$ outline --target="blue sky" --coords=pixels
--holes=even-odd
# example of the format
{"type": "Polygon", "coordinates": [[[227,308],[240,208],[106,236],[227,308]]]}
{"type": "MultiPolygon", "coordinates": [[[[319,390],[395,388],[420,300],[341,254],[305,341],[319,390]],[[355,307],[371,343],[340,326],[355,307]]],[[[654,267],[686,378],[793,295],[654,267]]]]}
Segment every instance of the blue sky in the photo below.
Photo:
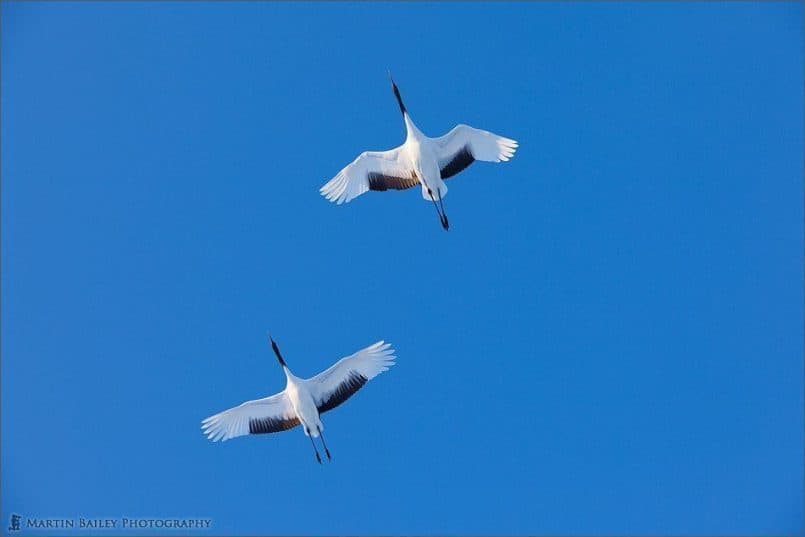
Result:
{"type": "Polygon", "coordinates": [[[797,3],[433,4],[2,3],[2,528],[13,511],[28,516],[205,516],[218,534],[398,533],[461,534],[802,534],[803,523],[803,11],[797,3]],[[517,139],[521,149],[507,165],[477,164],[452,181],[445,203],[452,227],[446,234],[418,190],[366,195],[343,207],[327,203],[316,190],[360,152],[398,146],[405,132],[386,76],[391,68],[413,119],[426,134],[439,136],[460,121],[517,139]],[[325,419],[333,463],[319,467],[301,430],[212,444],[201,435],[198,421],[214,412],[283,389],[284,378],[264,338],[270,329],[295,373],[306,377],[379,338],[393,342],[399,364],[325,419]]]}

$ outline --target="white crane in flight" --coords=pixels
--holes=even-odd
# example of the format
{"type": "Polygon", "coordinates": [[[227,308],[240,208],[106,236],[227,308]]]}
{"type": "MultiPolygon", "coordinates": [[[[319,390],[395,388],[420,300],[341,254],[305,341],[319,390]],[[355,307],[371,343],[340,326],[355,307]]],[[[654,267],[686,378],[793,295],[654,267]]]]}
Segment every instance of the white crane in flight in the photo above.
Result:
{"type": "Polygon", "coordinates": [[[444,180],[456,175],[477,160],[494,162],[507,161],[512,157],[518,146],[517,141],[461,124],[443,136],[436,138],[426,137],[412,121],[403,103],[398,89],[389,72],[393,91],[403,116],[407,133],[406,141],[399,147],[383,152],[365,151],[319,190],[329,200],[340,204],[351,200],[369,190],[384,191],[389,189],[402,190],[421,184],[423,198],[433,202],[443,227],[446,231],[449,227],[442,200],[448,191],[444,180]]]}
{"type": "Polygon", "coordinates": [[[250,434],[272,433],[287,430],[301,424],[305,435],[310,437],[317,460],[321,464],[321,458],[313,439],[320,436],[328,461],[331,456],[322,436],[323,427],[320,415],[338,406],[359,390],[367,382],[394,365],[394,351],[389,344],[381,341],[340,360],[328,369],[309,379],[295,377],[287,366],[274,340],[270,339],[273,350],[287,378],[286,388],[281,392],[265,398],[250,401],[202,420],[202,429],[207,438],[215,442],[250,434]]]}

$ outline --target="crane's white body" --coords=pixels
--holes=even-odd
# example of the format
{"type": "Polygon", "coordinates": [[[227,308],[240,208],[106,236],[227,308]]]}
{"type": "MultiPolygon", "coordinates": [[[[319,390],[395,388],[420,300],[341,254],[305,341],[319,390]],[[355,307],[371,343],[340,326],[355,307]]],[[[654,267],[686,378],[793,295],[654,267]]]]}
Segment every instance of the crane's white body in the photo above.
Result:
{"type": "Polygon", "coordinates": [[[284,391],[295,414],[301,423],[306,434],[317,438],[324,427],[321,421],[319,412],[312,395],[310,388],[306,385],[305,380],[294,376],[285,365],[283,369],[286,375],[286,387],[284,391]]]}
{"type": "Polygon", "coordinates": [[[423,198],[438,204],[437,208],[443,227],[447,229],[448,225],[442,200],[447,194],[447,186],[444,181],[465,169],[476,160],[494,162],[508,161],[514,154],[518,146],[517,141],[489,132],[460,124],[442,137],[431,138],[423,134],[412,121],[403,104],[398,89],[392,79],[392,87],[402,113],[407,133],[405,142],[397,148],[380,152],[368,151],[362,153],[320,189],[321,194],[329,200],[338,204],[348,202],[369,190],[384,191],[390,189],[401,190],[420,185],[423,198]]]}
{"type": "Polygon", "coordinates": [[[406,164],[412,168],[420,182],[423,198],[429,202],[431,198],[428,189],[437,197],[445,197],[447,192],[447,186],[441,177],[439,166],[438,149],[433,141],[422,133],[411,120],[409,115],[405,112],[404,117],[407,135],[406,141],[400,148],[399,158],[402,163],[406,164]]]}
{"type": "Polygon", "coordinates": [[[314,438],[319,436],[324,428],[320,415],[338,406],[355,393],[367,382],[394,365],[395,356],[390,344],[381,341],[340,360],[326,370],[308,379],[304,379],[294,376],[275,349],[286,376],[286,386],[283,391],[265,398],[246,402],[238,406],[211,416],[202,421],[202,432],[212,441],[224,441],[244,435],[270,433],[286,430],[301,424],[305,434],[314,438]]]}

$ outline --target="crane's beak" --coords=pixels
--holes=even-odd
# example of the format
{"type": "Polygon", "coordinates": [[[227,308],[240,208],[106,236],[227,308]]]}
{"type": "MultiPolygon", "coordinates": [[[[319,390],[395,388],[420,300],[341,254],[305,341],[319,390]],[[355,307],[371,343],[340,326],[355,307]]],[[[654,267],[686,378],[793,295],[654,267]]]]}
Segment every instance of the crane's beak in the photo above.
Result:
{"type": "Polygon", "coordinates": [[[276,343],[270,335],[269,337],[272,348],[275,354],[276,355],[281,366],[286,367],[287,367],[285,362],[280,352],[276,343]]]}
{"type": "Polygon", "coordinates": [[[392,86],[392,89],[395,94],[395,95],[399,96],[399,91],[394,80],[390,71],[390,69],[388,72],[389,80],[392,86]]]}

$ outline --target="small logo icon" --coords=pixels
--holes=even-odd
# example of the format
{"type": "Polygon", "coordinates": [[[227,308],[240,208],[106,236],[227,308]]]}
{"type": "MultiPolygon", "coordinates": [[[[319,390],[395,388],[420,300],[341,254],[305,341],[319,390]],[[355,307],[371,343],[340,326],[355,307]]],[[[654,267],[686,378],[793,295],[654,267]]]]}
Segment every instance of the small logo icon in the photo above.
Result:
{"type": "Polygon", "coordinates": [[[10,517],[10,524],[8,528],[9,531],[15,532],[20,530],[21,515],[12,513],[10,517]]]}

